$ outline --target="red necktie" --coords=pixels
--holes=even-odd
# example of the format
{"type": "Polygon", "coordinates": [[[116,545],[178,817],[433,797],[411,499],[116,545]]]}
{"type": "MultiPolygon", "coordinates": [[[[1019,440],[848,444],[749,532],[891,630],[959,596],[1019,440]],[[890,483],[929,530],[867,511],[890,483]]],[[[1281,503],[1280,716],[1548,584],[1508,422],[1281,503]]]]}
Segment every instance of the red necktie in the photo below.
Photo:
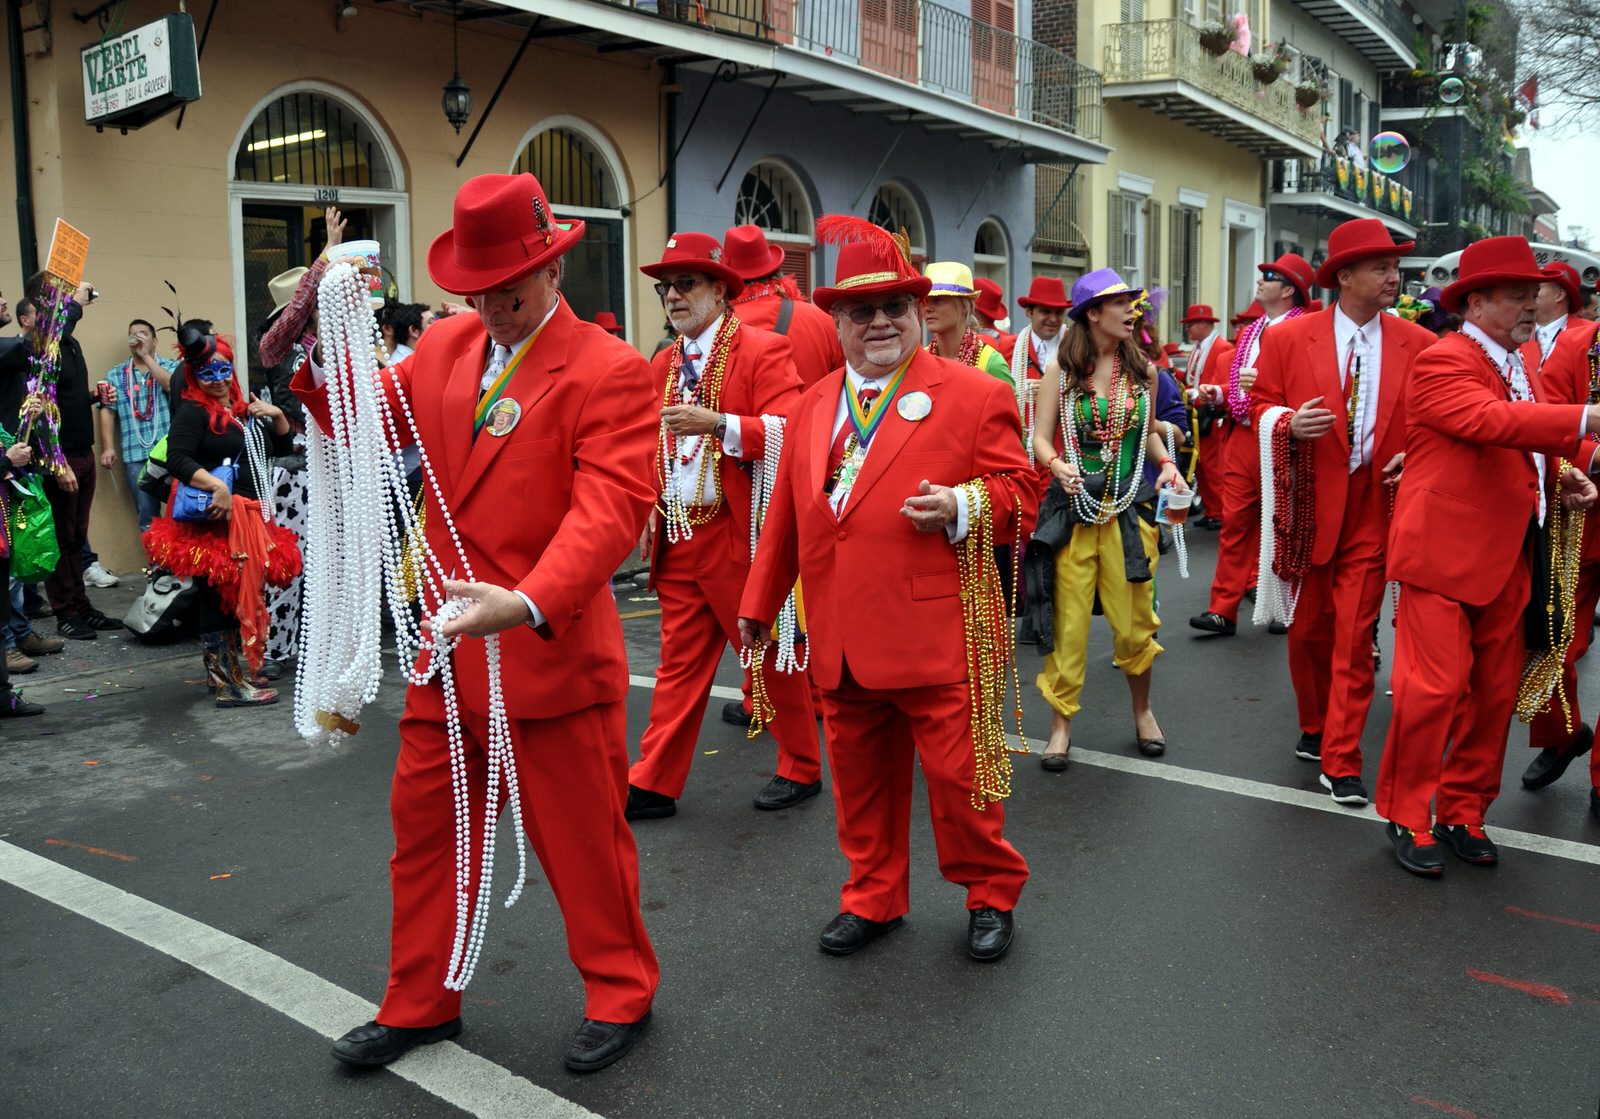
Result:
{"type": "MultiPolygon", "coordinates": [[[[847,414],[845,423],[841,425],[832,445],[827,473],[827,478],[831,480],[837,473],[844,459],[848,437],[854,433],[854,426],[847,414]]],[[[880,389],[864,385],[858,394],[858,401],[863,412],[869,411],[871,404],[880,394],[880,389]]]]}

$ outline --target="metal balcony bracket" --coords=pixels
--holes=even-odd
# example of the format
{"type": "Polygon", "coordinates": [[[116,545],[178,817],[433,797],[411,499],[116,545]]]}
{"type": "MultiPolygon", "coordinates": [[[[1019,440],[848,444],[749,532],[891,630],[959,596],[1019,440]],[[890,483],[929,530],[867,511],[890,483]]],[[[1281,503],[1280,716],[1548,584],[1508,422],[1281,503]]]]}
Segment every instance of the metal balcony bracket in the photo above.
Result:
{"type": "Polygon", "coordinates": [[[721,176],[717,182],[715,190],[720,193],[747,141],[750,134],[765,108],[782,75],[775,71],[755,111],[752,115],[721,176]]]}
{"type": "Polygon", "coordinates": [[[459,168],[471,150],[484,125],[492,113],[509,80],[531,42],[536,38],[544,17],[539,15],[531,22],[525,35],[469,136],[460,154],[455,162],[455,166],[459,168]]]}
{"type": "Polygon", "coordinates": [[[720,61],[705,89],[688,124],[666,163],[657,187],[665,185],[677,160],[694,129],[708,99],[718,80],[730,83],[739,77],[739,64],[730,60],[725,59],[720,61]]]}
{"type": "Polygon", "coordinates": [[[851,204],[851,211],[855,210],[867,192],[877,180],[898,144],[905,134],[911,123],[912,113],[908,112],[893,140],[885,151],[882,158],[872,174],[866,181],[851,204]]]}

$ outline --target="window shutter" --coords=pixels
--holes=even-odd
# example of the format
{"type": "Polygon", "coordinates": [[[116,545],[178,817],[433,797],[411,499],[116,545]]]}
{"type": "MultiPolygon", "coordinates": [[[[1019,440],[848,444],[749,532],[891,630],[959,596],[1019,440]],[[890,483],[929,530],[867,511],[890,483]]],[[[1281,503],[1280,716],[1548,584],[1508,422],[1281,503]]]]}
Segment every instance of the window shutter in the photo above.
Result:
{"type": "Polygon", "coordinates": [[[1152,289],[1160,285],[1162,231],[1161,226],[1162,204],[1152,199],[1147,199],[1146,204],[1147,233],[1146,248],[1146,271],[1144,286],[1152,289]]]}
{"type": "Polygon", "coordinates": [[[811,270],[813,250],[810,246],[782,244],[784,256],[779,269],[781,274],[794,280],[802,296],[809,299],[811,288],[811,270]]]}
{"type": "Polygon", "coordinates": [[[1107,266],[1121,274],[1125,272],[1123,257],[1124,232],[1123,227],[1123,195],[1117,191],[1109,191],[1108,196],[1107,252],[1107,266]]]}
{"type": "Polygon", "coordinates": [[[1189,211],[1184,206],[1174,206],[1171,212],[1170,221],[1169,285],[1171,291],[1171,298],[1185,305],[1190,301],[1186,297],[1188,271],[1184,257],[1187,241],[1185,226],[1185,219],[1189,211]]]}
{"type": "Polygon", "coordinates": [[[1123,23],[1137,23],[1146,21],[1144,0],[1121,0],[1121,18],[1123,23]]]}

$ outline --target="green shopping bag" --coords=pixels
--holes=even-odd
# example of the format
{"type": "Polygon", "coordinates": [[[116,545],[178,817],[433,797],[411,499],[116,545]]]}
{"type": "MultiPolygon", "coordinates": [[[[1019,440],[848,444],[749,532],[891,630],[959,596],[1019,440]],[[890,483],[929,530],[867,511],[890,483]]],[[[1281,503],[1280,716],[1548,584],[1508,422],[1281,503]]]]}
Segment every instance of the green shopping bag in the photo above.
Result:
{"type": "Polygon", "coordinates": [[[32,474],[24,476],[15,476],[9,481],[13,491],[8,495],[9,510],[7,518],[12,550],[10,565],[10,576],[23,582],[36,582],[50,575],[55,569],[60,557],[51,508],[45,495],[42,476],[32,474]]]}

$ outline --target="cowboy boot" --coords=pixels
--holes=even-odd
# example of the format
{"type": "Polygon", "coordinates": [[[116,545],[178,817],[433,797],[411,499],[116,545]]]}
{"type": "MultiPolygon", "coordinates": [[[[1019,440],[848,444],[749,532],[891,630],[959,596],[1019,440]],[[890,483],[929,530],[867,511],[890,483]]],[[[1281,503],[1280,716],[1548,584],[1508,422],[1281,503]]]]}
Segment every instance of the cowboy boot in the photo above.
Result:
{"type": "Polygon", "coordinates": [[[240,652],[238,631],[230,631],[226,634],[224,659],[230,682],[230,700],[227,704],[218,699],[218,706],[245,706],[268,705],[277,702],[278,694],[277,690],[257,688],[251,681],[248,668],[240,652]]]}
{"type": "Polygon", "coordinates": [[[234,706],[233,688],[227,664],[226,634],[222,631],[209,631],[201,634],[202,654],[208,681],[213,689],[216,706],[223,707],[234,706]]]}

